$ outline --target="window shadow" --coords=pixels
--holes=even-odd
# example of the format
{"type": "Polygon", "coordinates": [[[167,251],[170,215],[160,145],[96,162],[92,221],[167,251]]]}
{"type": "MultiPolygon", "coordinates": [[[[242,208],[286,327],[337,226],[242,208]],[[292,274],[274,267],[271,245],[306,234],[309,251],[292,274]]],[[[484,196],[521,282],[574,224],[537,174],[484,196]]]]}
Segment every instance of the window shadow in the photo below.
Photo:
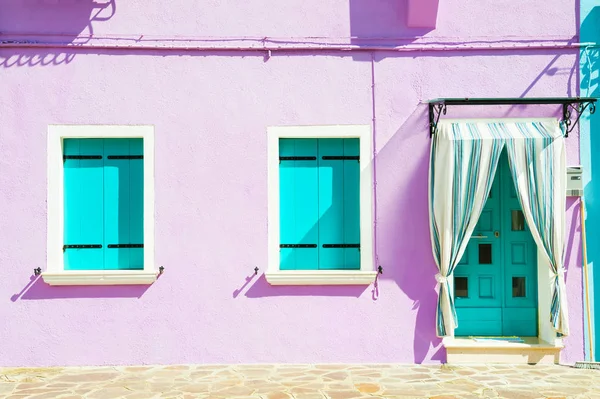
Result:
{"type": "Polygon", "coordinates": [[[123,285],[101,286],[51,286],[45,283],[41,276],[31,276],[30,280],[20,292],[14,294],[10,299],[13,303],[19,300],[45,300],[49,299],[106,298],[141,298],[144,293],[149,289],[151,285],[123,285]]]}
{"type": "Polygon", "coordinates": [[[69,44],[73,45],[84,44],[94,35],[94,24],[109,20],[116,14],[116,0],[80,0],[76,1],[68,0],[16,0],[3,2],[0,14],[0,43],[7,45],[14,43],[36,45],[30,49],[6,47],[0,56],[0,66],[4,67],[25,66],[41,66],[67,64],[73,60],[75,53],[68,49],[60,49],[53,46],[69,44]]]}
{"type": "Polygon", "coordinates": [[[428,135],[428,108],[426,104],[419,104],[392,137],[378,151],[376,160],[377,164],[377,207],[388,210],[385,216],[377,219],[377,237],[376,250],[384,272],[380,277],[379,288],[379,295],[385,295],[386,283],[394,282],[412,303],[411,311],[415,313],[415,321],[413,343],[414,362],[437,361],[446,362],[446,353],[441,344],[441,339],[436,336],[436,309],[438,297],[435,276],[437,269],[432,253],[429,228],[428,181],[430,142],[428,135]]]}

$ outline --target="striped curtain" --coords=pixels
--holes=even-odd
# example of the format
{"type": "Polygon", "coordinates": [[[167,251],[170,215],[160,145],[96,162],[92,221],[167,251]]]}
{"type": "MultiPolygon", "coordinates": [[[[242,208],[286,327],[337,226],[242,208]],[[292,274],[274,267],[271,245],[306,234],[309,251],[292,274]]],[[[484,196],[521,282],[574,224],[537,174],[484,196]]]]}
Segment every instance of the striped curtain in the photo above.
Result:
{"type": "Polygon", "coordinates": [[[536,243],[545,253],[554,274],[553,295],[551,319],[556,330],[564,335],[568,335],[568,320],[565,289],[563,256],[564,242],[566,191],[565,151],[563,134],[557,120],[548,120],[535,122],[441,121],[432,142],[431,151],[429,181],[430,230],[433,255],[439,271],[435,278],[440,285],[436,317],[436,330],[439,337],[452,336],[458,324],[455,307],[449,281],[456,266],[462,257],[488,197],[502,149],[506,146],[514,181],[526,220],[536,243]]]}
{"type": "Polygon", "coordinates": [[[429,182],[430,228],[433,254],[439,270],[436,279],[440,286],[437,308],[436,324],[437,336],[452,335],[457,325],[457,317],[449,280],[464,252],[482,211],[492,185],[495,172],[504,142],[491,136],[485,138],[476,126],[440,123],[432,142],[431,152],[429,182]]]}
{"type": "Polygon", "coordinates": [[[518,138],[507,140],[506,144],[511,172],[524,215],[535,242],[548,261],[553,274],[551,310],[550,319],[555,330],[565,336],[569,335],[566,290],[564,278],[565,213],[566,205],[566,156],[565,141],[561,130],[557,128],[552,129],[541,124],[520,124],[512,127],[520,133],[518,138]]]}

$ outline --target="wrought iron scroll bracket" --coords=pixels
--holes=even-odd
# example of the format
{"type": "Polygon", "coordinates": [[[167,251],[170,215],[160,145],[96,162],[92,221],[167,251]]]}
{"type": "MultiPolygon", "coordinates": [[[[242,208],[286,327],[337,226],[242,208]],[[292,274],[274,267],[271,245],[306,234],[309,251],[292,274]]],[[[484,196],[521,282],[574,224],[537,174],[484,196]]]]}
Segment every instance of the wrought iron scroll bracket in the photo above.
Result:
{"type": "Polygon", "coordinates": [[[447,109],[445,103],[429,103],[429,113],[430,137],[433,137],[437,130],[437,126],[441,115],[446,115],[447,109]]]}
{"type": "Polygon", "coordinates": [[[589,107],[590,114],[594,114],[596,109],[595,102],[579,102],[577,103],[567,103],[563,104],[563,117],[561,122],[564,124],[565,130],[565,137],[568,137],[569,133],[573,130],[578,123],[584,111],[589,107]],[[573,113],[575,113],[576,117],[575,121],[572,120],[573,113]]]}

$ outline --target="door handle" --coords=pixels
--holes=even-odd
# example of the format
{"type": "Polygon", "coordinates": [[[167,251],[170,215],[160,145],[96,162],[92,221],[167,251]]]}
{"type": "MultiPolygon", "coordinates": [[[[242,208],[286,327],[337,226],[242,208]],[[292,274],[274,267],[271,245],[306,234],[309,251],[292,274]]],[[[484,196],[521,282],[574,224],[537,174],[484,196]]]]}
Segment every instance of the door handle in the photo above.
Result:
{"type": "Polygon", "coordinates": [[[487,236],[481,235],[474,235],[470,238],[483,239],[488,238],[487,236]]]}

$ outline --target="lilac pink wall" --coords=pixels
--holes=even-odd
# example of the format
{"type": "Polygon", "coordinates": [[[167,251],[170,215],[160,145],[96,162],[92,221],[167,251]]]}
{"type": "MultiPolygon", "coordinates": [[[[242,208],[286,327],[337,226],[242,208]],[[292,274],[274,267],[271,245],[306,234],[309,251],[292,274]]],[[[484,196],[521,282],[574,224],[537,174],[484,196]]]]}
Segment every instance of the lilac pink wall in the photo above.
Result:
{"type": "MultiPolygon", "coordinates": [[[[164,1],[115,1],[102,10],[92,8],[91,2],[0,0],[0,31],[11,34],[39,32],[64,34],[15,36],[41,42],[61,40],[86,43],[81,49],[0,47],[0,276],[0,366],[163,363],[348,362],[440,362],[446,358],[434,328],[436,286],[428,232],[427,179],[429,144],[426,100],[439,97],[550,96],[577,95],[576,48],[418,52],[313,50],[274,52],[270,58],[257,51],[191,51],[149,48],[174,46],[180,36],[205,38],[204,45],[227,46],[226,36],[270,36],[287,43],[316,35],[357,45],[405,45],[411,42],[491,43],[497,47],[577,39],[576,6],[560,0],[502,1],[440,0],[436,30],[408,29],[405,0],[300,1],[210,1],[175,7],[164,1]],[[165,266],[165,274],[151,287],[50,287],[30,276],[34,267],[46,267],[46,133],[48,124],[154,124],[156,131],[156,263],[165,266]],[[261,275],[252,278],[254,266],[267,269],[267,202],[266,127],[280,125],[371,124],[376,117],[376,259],[385,269],[377,287],[271,287],[261,275]],[[143,50],[89,47],[109,37],[121,47],[132,43],[113,39],[140,36],[154,40],[143,50]],[[97,39],[77,39],[93,32],[97,39]]],[[[562,360],[570,363],[583,357],[579,223],[576,203],[568,201],[567,283],[572,335],[567,338],[562,360]]],[[[556,108],[487,107],[449,110],[449,117],[557,116],[556,108]]],[[[579,164],[578,134],[568,137],[569,164],[579,164]]]]}

